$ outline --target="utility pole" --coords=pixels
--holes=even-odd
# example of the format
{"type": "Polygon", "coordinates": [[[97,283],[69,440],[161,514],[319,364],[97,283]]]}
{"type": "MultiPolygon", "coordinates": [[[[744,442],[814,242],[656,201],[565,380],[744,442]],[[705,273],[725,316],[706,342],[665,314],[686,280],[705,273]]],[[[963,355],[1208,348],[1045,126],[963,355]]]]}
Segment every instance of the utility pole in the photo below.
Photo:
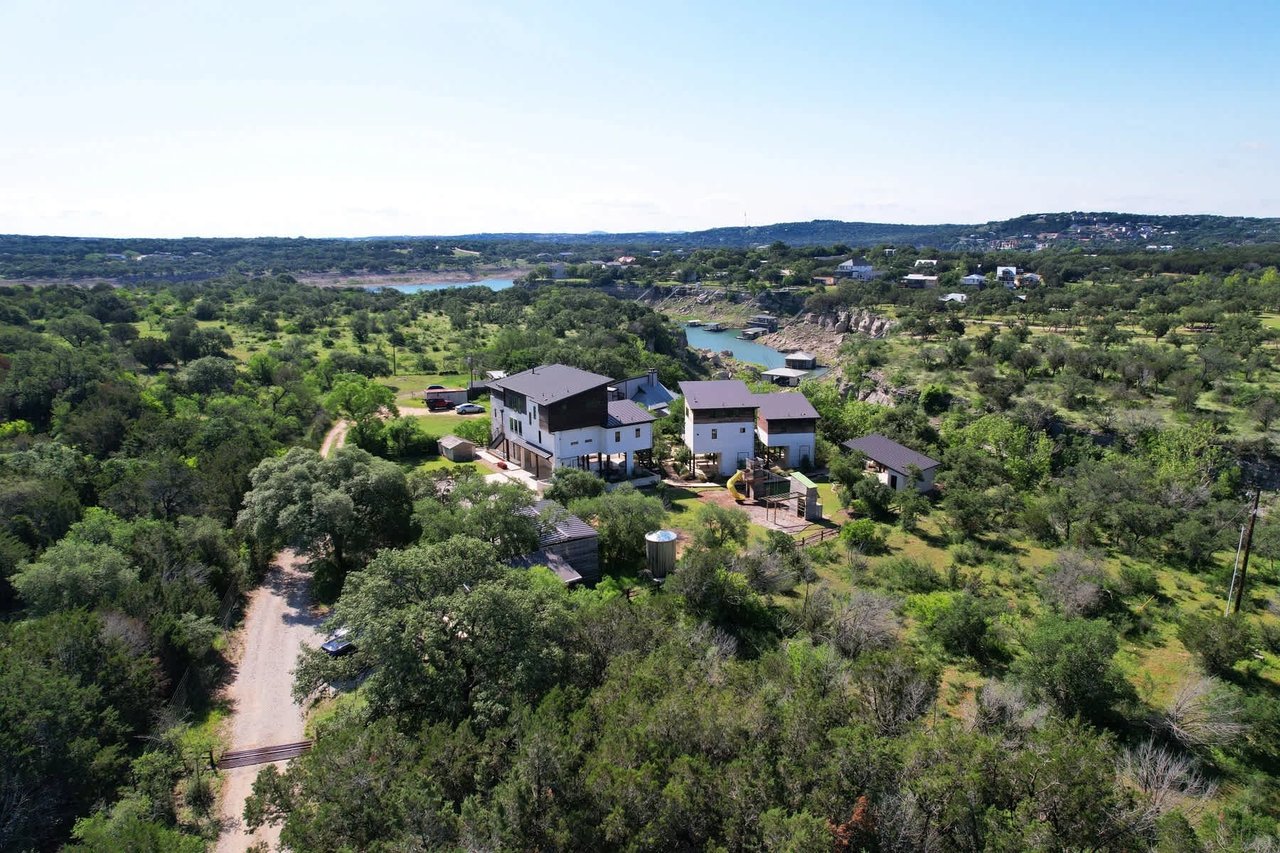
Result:
{"type": "Polygon", "coordinates": [[[1251,542],[1259,507],[1261,488],[1255,490],[1252,504],[1245,532],[1243,551],[1238,583],[1236,585],[1233,613],[1239,613],[1244,591],[1251,548],[1251,542]]]}

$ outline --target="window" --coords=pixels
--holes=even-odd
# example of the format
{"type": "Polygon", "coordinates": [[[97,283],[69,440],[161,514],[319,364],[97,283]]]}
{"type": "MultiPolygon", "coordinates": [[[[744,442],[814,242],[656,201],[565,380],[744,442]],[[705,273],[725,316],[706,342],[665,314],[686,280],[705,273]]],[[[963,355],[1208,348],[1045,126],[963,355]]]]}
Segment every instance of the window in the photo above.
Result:
{"type": "Polygon", "coordinates": [[[744,427],[740,427],[740,434],[746,432],[746,428],[744,427]]]}
{"type": "Polygon", "coordinates": [[[636,428],[635,431],[635,437],[640,439],[641,435],[641,428],[636,428]]]}
{"type": "Polygon", "coordinates": [[[620,431],[615,431],[615,435],[614,440],[616,442],[620,442],[621,440],[620,435],[620,431]]]}
{"type": "Polygon", "coordinates": [[[711,431],[711,439],[714,440],[718,439],[718,429],[714,428],[711,431]]]}
{"type": "Polygon", "coordinates": [[[579,442],[575,440],[576,441],[571,441],[571,446],[576,446],[580,443],[579,442]]]}

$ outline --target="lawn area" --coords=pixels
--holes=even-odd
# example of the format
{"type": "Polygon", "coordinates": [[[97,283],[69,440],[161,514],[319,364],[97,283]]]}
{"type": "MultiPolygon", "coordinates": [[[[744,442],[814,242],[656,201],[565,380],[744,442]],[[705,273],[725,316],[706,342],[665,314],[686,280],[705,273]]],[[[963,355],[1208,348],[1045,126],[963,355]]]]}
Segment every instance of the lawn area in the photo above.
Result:
{"type": "Polygon", "coordinates": [[[437,373],[433,374],[399,374],[394,376],[378,377],[377,382],[395,390],[397,405],[423,405],[422,393],[431,385],[440,385],[451,389],[466,388],[469,378],[466,374],[450,373],[437,373]]]}
{"type": "Polygon", "coordinates": [[[478,420],[483,423],[488,414],[461,415],[450,412],[443,412],[415,417],[426,435],[436,438],[449,434],[463,422],[478,420]]]}
{"type": "Polygon", "coordinates": [[[481,472],[482,470],[478,464],[473,462],[455,463],[442,456],[431,456],[419,461],[413,466],[413,470],[425,472],[448,471],[461,472],[466,471],[481,472]]]}

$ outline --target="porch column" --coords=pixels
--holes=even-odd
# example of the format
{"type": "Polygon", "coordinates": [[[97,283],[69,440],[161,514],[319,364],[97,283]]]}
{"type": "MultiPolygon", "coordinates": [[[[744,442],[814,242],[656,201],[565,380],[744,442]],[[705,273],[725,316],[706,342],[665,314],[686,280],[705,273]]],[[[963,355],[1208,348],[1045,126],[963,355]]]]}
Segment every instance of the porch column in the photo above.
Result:
{"type": "Polygon", "coordinates": [[[625,479],[631,479],[634,475],[632,459],[632,455],[630,451],[624,451],[623,470],[625,479]]]}

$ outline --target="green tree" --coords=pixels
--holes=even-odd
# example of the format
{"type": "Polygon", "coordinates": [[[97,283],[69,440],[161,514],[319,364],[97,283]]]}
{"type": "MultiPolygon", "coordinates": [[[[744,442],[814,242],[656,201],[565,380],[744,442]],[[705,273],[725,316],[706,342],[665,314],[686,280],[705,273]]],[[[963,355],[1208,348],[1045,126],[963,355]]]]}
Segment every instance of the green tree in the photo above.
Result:
{"type": "Polygon", "coordinates": [[[140,798],[129,798],[119,802],[108,811],[101,811],[76,822],[71,834],[76,842],[61,848],[68,853],[115,853],[126,850],[132,853],[203,853],[206,849],[206,842],[198,837],[187,835],[156,820],[146,813],[148,804],[140,798]]]}
{"type": "Polygon", "coordinates": [[[5,797],[0,826],[0,850],[48,849],[61,839],[75,815],[86,813],[91,805],[111,799],[127,773],[126,751],[132,739],[144,731],[156,706],[161,678],[147,648],[132,652],[121,639],[107,638],[100,617],[80,611],[0,625],[0,756],[0,790],[5,797]]]}
{"type": "Polygon", "coordinates": [[[380,460],[357,448],[343,447],[324,459],[311,449],[293,448],[285,456],[265,460],[249,474],[252,485],[236,523],[268,551],[288,544],[316,556],[329,555],[342,573],[356,560],[378,548],[402,544],[412,537],[411,499],[403,471],[393,463],[380,460]]]}
{"type": "Polygon", "coordinates": [[[713,549],[742,546],[746,544],[750,524],[748,514],[741,509],[726,507],[712,503],[704,503],[698,508],[695,518],[696,532],[693,540],[703,547],[713,549]]]}
{"type": "Polygon", "coordinates": [[[137,573],[124,554],[109,545],[90,544],[66,537],[48,550],[36,562],[21,569],[12,577],[12,584],[33,612],[40,614],[95,606],[118,599],[128,586],[137,581],[137,573]]]}
{"type": "Polygon", "coordinates": [[[1225,617],[1198,615],[1189,615],[1182,618],[1177,635],[1184,645],[1210,674],[1222,676],[1233,676],[1235,665],[1255,652],[1258,642],[1257,635],[1246,617],[1237,614],[1225,617]]]}
{"type": "Polygon", "coordinates": [[[1037,622],[1024,640],[1024,654],[1015,662],[1013,670],[1031,696],[1051,702],[1066,716],[1080,715],[1093,720],[1105,719],[1119,700],[1129,697],[1131,690],[1112,661],[1119,645],[1115,631],[1106,621],[1047,616],[1037,622]]]}
{"type": "Polygon", "coordinates": [[[645,534],[661,528],[666,519],[666,511],[659,499],[644,495],[628,484],[623,484],[612,491],[593,498],[579,500],[570,505],[570,511],[592,524],[598,530],[600,560],[606,571],[624,573],[638,570],[643,564],[645,553],[645,534]]]}
{"type": "Polygon", "coordinates": [[[398,414],[395,402],[395,391],[390,387],[377,383],[366,377],[355,373],[344,373],[336,377],[329,393],[325,398],[325,404],[327,409],[359,422],[363,422],[376,417],[384,410],[398,414]]]}
{"type": "Polygon", "coordinates": [[[502,564],[492,545],[457,536],[447,542],[382,553],[348,580],[346,589],[335,605],[332,622],[349,627],[356,638],[357,653],[334,660],[315,649],[303,654],[294,694],[304,698],[325,682],[370,668],[362,689],[375,713],[460,722],[470,716],[475,724],[497,724],[518,702],[533,701],[566,674],[569,650],[567,593],[553,575],[514,571],[502,564]]]}
{"type": "Polygon", "coordinates": [[[546,490],[545,497],[567,506],[574,500],[596,497],[604,493],[605,483],[601,478],[588,471],[573,468],[561,467],[554,471],[550,487],[546,490]]]}

